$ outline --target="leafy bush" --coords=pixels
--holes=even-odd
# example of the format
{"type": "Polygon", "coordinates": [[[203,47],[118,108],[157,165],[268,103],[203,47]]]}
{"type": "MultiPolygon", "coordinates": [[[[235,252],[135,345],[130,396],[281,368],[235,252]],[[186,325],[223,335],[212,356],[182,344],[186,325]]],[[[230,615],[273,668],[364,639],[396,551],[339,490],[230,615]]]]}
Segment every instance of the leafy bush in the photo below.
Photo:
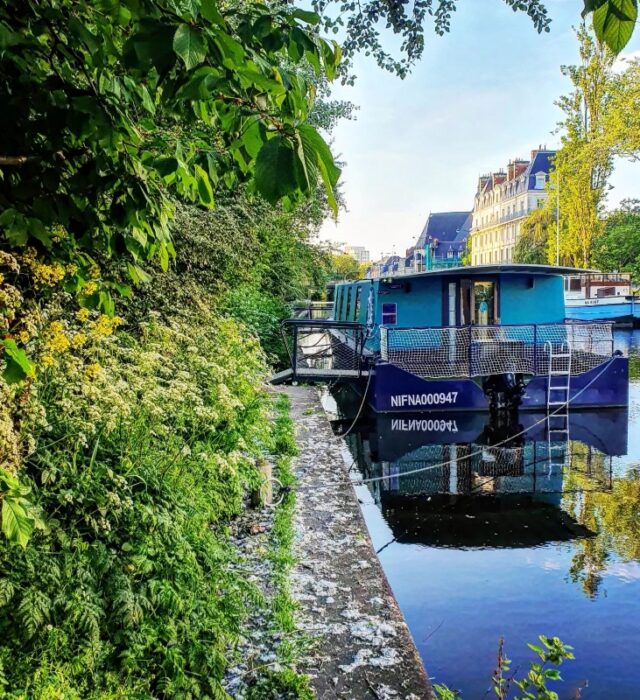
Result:
{"type": "Polygon", "coordinates": [[[221,309],[230,316],[246,325],[260,340],[261,345],[271,363],[275,365],[282,365],[288,363],[288,357],[280,331],[280,323],[291,315],[290,307],[279,299],[249,286],[232,289],[222,300],[221,309]]]}
{"type": "MultiPolygon", "coordinates": [[[[549,637],[539,635],[540,647],[532,644],[526,645],[539,656],[540,662],[532,662],[526,675],[520,679],[515,678],[515,672],[511,672],[511,660],[504,654],[504,641],[501,637],[499,644],[497,665],[491,678],[491,687],[496,697],[501,700],[558,700],[558,694],[546,687],[548,681],[562,681],[559,668],[564,661],[575,659],[571,647],[565,644],[557,637],[549,637]],[[523,694],[513,695],[519,691],[523,694]]],[[[434,689],[437,700],[462,700],[459,691],[450,689],[447,685],[435,684],[434,689]]]]}
{"type": "Polygon", "coordinates": [[[256,341],[241,333],[235,321],[208,316],[167,326],[151,320],[140,328],[139,335],[113,331],[115,323],[98,316],[76,321],[54,320],[43,335],[41,351],[43,358],[66,337],[70,346],[51,356],[34,389],[40,408],[29,426],[36,442],[22,473],[45,520],[24,549],[0,539],[0,684],[8,696],[41,698],[172,697],[223,697],[220,681],[225,667],[225,652],[239,631],[247,603],[258,596],[254,588],[228,566],[234,555],[226,540],[226,522],[241,509],[245,490],[258,482],[255,460],[269,440],[265,403],[260,392],[265,369],[264,357],[256,341]],[[85,338],[83,347],[72,348],[80,334],[85,338]]]}

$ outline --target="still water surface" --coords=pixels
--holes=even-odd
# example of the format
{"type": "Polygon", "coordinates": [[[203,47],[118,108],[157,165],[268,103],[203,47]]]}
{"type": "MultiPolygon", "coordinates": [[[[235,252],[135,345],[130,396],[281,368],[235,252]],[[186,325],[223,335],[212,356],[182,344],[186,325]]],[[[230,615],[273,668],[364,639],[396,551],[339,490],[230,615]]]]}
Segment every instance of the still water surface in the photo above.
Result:
{"type": "MultiPolygon", "coordinates": [[[[640,331],[616,331],[616,344],[635,359],[629,411],[573,412],[568,440],[548,441],[543,415],[524,414],[488,426],[486,416],[475,414],[420,414],[412,416],[368,416],[347,439],[352,458],[365,477],[382,476],[386,479],[358,489],[368,527],[388,578],[431,677],[461,691],[465,700],[484,698],[495,662],[498,639],[503,636],[513,668],[525,669],[534,656],[525,646],[540,634],[555,635],[573,646],[577,660],[563,664],[560,697],[599,700],[640,700],[640,373],[640,331]],[[507,448],[491,446],[527,427],[525,438],[512,440],[507,448]],[[450,461],[449,465],[408,475],[402,473],[450,461]]],[[[335,396],[342,416],[353,415],[354,396],[335,396]]]]}

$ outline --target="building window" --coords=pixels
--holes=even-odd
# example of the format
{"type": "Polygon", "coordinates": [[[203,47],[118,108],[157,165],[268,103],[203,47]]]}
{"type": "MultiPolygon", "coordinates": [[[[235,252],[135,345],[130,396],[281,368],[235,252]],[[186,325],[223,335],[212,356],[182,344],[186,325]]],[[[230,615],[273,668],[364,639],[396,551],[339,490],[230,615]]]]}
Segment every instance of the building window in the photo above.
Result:
{"type": "Polygon", "coordinates": [[[396,303],[382,303],[382,325],[395,325],[397,322],[397,307],[396,303]]]}
{"type": "Polygon", "coordinates": [[[536,176],[536,181],[535,188],[538,189],[544,189],[545,185],[546,179],[545,173],[537,173],[536,176]]]}
{"type": "Polygon", "coordinates": [[[540,198],[538,198],[537,201],[537,208],[542,208],[544,205],[544,199],[540,198]]]}

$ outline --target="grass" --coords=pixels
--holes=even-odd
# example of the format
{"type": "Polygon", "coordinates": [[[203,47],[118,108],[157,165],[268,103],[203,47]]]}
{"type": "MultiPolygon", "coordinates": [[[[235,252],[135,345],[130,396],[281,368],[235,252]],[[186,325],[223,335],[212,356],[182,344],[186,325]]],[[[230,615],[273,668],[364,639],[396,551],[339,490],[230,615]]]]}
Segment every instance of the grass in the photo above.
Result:
{"type": "Polygon", "coordinates": [[[315,697],[307,676],[298,672],[296,667],[304,652],[304,638],[296,631],[295,614],[298,606],[291,593],[289,579],[295,560],[293,552],[296,495],[294,490],[295,478],[292,468],[292,458],[299,453],[295,438],[295,426],[289,414],[290,404],[287,396],[279,395],[274,403],[275,416],[273,434],[274,450],[276,457],[276,476],[282,484],[284,489],[282,500],[275,510],[269,551],[267,555],[273,566],[273,583],[274,593],[271,602],[271,618],[272,632],[282,639],[276,651],[280,669],[267,671],[247,693],[248,700],[265,700],[275,698],[311,700],[315,697]]]}

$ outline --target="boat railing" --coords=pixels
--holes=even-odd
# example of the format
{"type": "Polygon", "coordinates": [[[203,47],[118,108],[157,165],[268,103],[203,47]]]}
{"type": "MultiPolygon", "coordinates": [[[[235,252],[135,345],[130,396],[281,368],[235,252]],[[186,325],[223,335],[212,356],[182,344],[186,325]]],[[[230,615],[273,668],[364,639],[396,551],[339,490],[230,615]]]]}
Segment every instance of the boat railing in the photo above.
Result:
{"type": "Polygon", "coordinates": [[[292,308],[292,313],[294,318],[313,320],[328,319],[332,316],[334,308],[334,302],[328,302],[308,301],[306,302],[296,302],[292,308]]]}
{"type": "Polygon", "coordinates": [[[340,377],[359,378],[366,367],[365,350],[365,343],[368,337],[366,326],[356,322],[321,319],[292,318],[281,322],[281,332],[290,363],[292,380],[304,379],[340,377]]]}
{"type": "Polygon", "coordinates": [[[549,347],[556,351],[569,343],[573,354],[572,374],[582,374],[602,364],[613,352],[613,332],[611,323],[563,323],[559,324],[515,325],[402,328],[381,325],[380,332],[381,359],[423,378],[471,377],[513,373],[539,376],[547,374],[549,369],[549,347]]]}

